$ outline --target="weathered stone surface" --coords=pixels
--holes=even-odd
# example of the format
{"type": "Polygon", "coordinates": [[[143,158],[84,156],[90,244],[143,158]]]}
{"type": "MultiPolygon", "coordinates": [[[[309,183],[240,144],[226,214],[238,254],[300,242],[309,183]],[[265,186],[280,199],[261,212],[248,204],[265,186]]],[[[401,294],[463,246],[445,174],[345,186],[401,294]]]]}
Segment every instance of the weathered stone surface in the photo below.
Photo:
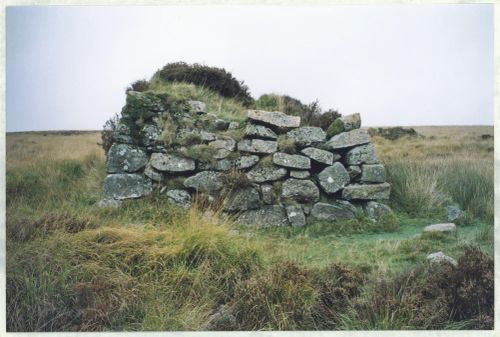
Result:
{"type": "Polygon", "coordinates": [[[280,152],[273,155],[273,160],[274,164],[281,166],[292,168],[301,169],[310,169],[311,167],[310,159],[305,156],[289,154],[280,152]]]}
{"type": "Polygon", "coordinates": [[[179,189],[172,189],[174,190],[169,190],[165,193],[169,201],[175,204],[180,207],[188,209],[191,205],[191,197],[190,193],[185,190],[179,189]]]}
{"type": "Polygon", "coordinates": [[[232,192],[230,194],[226,199],[224,203],[224,210],[230,212],[239,211],[243,211],[260,208],[262,205],[262,201],[261,201],[258,187],[254,186],[250,186],[248,187],[242,188],[232,192]]]}
{"type": "Polygon", "coordinates": [[[319,200],[320,193],[318,187],[310,180],[306,180],[296,179],[290,178],[292,179],[288,179],[283,183],[281,195],[284,199],[297,201],[300,202],[314,202],[319,200]]]}
{"type": "Polygon", "coordinates": [[[248,110],[247,115],[248,119],[267,124],[281,128],[295,128],[300,126],[300,117],[287,115],[281,112],[274,111],[272,112],[260,110],[248,110]]]}
{"type": "Polygon", "coordinates": [[[273,186],[268,184],[263,184],[259,186],[261,186],[261,189],[262,199],[265,204],[273,204],[277,202],[277,199],[273,186]]]}
{"type": "Polygon", "coordinates": [[[375,150],[372,144],[363,145],[349,150],[345,156],[345,161],[347,165],[373,164],[378,164],[378,159],[375,150]]]}
{"type": "Polygon", "coordinates": [[[187,172],[195,170],[195,164],[194,160],[177,156],[176,155],[159,153],[152,153],[150,160],[150,165],[154,168],[159,171],[174,172],[187,172]]]}
{"type": "Polygon", "coordinates": [[[221,190],[224,186],[224,178],[223,174],[219,172],[209,171],[202,171],[188,178],[184,182],[185,187],[194,189],[199,192],[205,192],[211,194],[215,193],[221,190]]]}
{"type": "Polygon", "coordinates": [[[292,130],[287,133],[287,137],[293,140],[297,146],[302,147],[310,146],[324,141],[326,140],[326,132],[319,127],[300,127],[292,130]]]}
{"type": "Polygon", "coordinates": [[[240,125],[238,122],[234,121],[233,121],[229,123],[228,130],[232,130],[237,129],[241,126],[240,125]]]}
{"type": "Polygon", "coordinates": [[[355,129],[355,130],[344,132],[332,137],[325,145],[328,150],[332,150],[341,149],[352,147],[359,145],[365,144],[370,142],[370,137],[367,131],[362,129],[355,129]]]}
{"type": "Polygon", "coordinates": [[[387,183],[377,184],[363,185],[355,184],[349,185],[344,188],[342,192],[342,198],[349,200],[367,200],[388,199],[390,194],[390,185],[387,183]]]}
{"type": "Polygon", "coordinates": [[[274,166],[257,166],[247,173],[247,177],[252,181],[258,183],[269,181],[273,181],[278,180],[286,176],[287,170],[283,168],[279,168],[274,166]]]}
{"type": "Polygon", "coordinates": [[[235,150],[236,144],[235,140],[229,137],[227,137],[223,139],[219,139],[211,142],[208,144],[218,150],[214,156],[215,159],[222,159],[227,157],[231,152],[235,150]]]}
{"type": "Polygon", "coordinates": [[[207,112],[207,107],[205,103],[200,101],[189,100],[187,103],[189,104],[190,108],[191,111],[196,113],[199,114],[203,114],[207,112]]]}
{"type": "Polygon", "coordinates": [[[454,221],[458,220],[464,217],[464,212],[460,210],[460,208],[456,205],[450,205],[446,207],[447,213],[447,220],[451,222],[454,221]]]}
{"type": "Polygon", "coordinates": [[[103,199],[98,202],[97,201],[97,206],[101,208],[118,208],[121,206],[122,202],[121,200],[111,199],[103,199]]]}
{"type": "Polygon", "coordinates": [[[444,253],[440,251],[427,255],[427,259],[430,263],[431,264],[450,264],[456,267],[458,266],[458,264],[456,260],[451,257],[444,254],[444,253]]]}
{"type": "Polygon", "coordinates": [[[338,191],[348,184],[350,180],[349,174],[342,164],[336,161],[332,166],[327,167],[321,171],[318,175],[318,181],[320,185],[325,192],[330,194],[338,191]]]}
{"type": "Polygon", "coordinates": [[[278,145],[276,141],[257,139],[242,139],[238,144],[238,150],[245,152],[265,154],[270,154],[276,152],[278,145]]]}
{"type": "Polygon", "coordinates": [[[366,182],[381,183],[386,181],[386,172],[384,166],[379,164],[364,164],[366,165],[362,165],[362,171],[361,180],[362,182],[366,182]]]}
{"type": "Polygon", "coordinates": [[[131,130],[128,126],[122,123],[119,123],[116,128],[112,133],[112,137],[115,142],[127,144],[132,144],[134,143],[133,139],[130,134],[131,130]]]}
{"type": "Polygon", "coordinates": [[[383,215],[392,213],[392,211],[390,207],[384,204],[378,202],[372,201],[370,201],[365,204],[364,208],[367,215],[370,219],[375,221],[381,218],[383,215]]]}
{"type": "Polygon", "coordinates": [[[111,147],[108,153],[107,158],[107,173],[124,173],[126,172],[131,173],[136,172],[145,167],[147,162],[147,158],[146,153],[142,150],[136,147],[131,145],[125,144],[114,143],[111,147]]]}
{"type": "Polygon", "coordinates": [[[251,155],[249,156],[242,156],[236,160],[236,161],[235,165],[237,169],[247,169],[253,166],[259,162],[259,157],[256,155],[251,155]]]}
{"type": "Polygon", "coordinates": [[[209,142],[215,140],[216,140],[216,135],[213,133],[205,131],[201,130],[203,131],[200,131],[200,137],[202,141],[209,142]]]}
{"type": "Polygon", "coordinates": [[[264,126],[260,125],[251,124],[247,124],[245,132],[246,137],[258,138],[269,139],[273,140],[277,139],[277,137],[276,133],[272,130],[264,126]]]}
{"type": "Polygon", "coordinates": [[[212,125],[213,130],[218,131],[223,131],[227,130],[229,126],[229,122],[226,121],[222,119],[216,118],[212,125]]]}
{"type": "Polygon", "coordinates": [[[336,221],[350,219],[355,217],[356,211],[356,207],[346,201],[339,201],[341,200],[331,203],[317,202],[313,207],[311,211],[311,216],[318,220],[323,220],[336,221]]]}
{"type": "Polygon", "coordinates": [[[162,129],[155,125],[150,124],[146,124],[142,129],[143,139],[142,137],[142,142],[144,146],[150,146],[154,144],[160,137],[162,133],[162,129]]]}
{"type": "Polygon", "coordinates": [[[356,179],[360,177],[362,172],[361,167],[356,165],[351,165],[347,167],[347,172],[348,172],[351,179],[352,180],[356,179]]]}
{"type": "MultiPolygon", "coordinates": [[[[165,111],[165,107],[159,97],[153,93],[149,92],[128,91],[126,101],[127,99],[127,106],[132,106],[137,109],[146,110],[153,112],[158,112],[165,111]]],[[[148,116],[143,113],[143,117],[147,118],[148,116]]]]}
{"type": "Polygon", "coordinates": [[[359,113],[355,113],[353,114],[340,117],[340,120],[343,122],[344,126],[344,131],[350,131],[355,129],[359,129],[361,126],[361,118],[359,113]]]}
{"type": "Polygon", "coordinates": [[[152,188],[150,180],[145,178],[142,174],[130,174],[127,173],[123,174],[112,174],[107,176],[104,180],[104,192],[107,199],[120,199],[138,198],[150,193],[152,188]]]}
{"type": "Polygon", "coordinates": [[[301,206],[299,205],[291,205],[286,207],[286,211],[288,219],[288,220],[293,227],[302,227],[306,225],[306,218],[303,210],[301,206]]]}
{"type": "Polygon", "coordinates": [[[291,170],[290,173],[290,177],[298,179],[305,179],[310,177],[310,173],[309,171],[295,170],[291,170]]]}
{"type": "Polygon", "coordinates": [[[456,225],[453,223],[441,223],[439,224],[435,224],[429,225],[424,228],[424,232],[428,233],[431,232],[441,232],[446,233],[455,232],[456,230],[456,225]]]}
{"type": "Polygon", "coordinates": [[[254,210],[250,210],[242,213],[239,218],[238,222],[244,225],[263,226],[284,226],[288,225],[288,218],[284,207],[280,205],[266,205],[261,208],[254,210]]]}
{"type": "Polygon", "coordinates": [[[234,165],[233,166],[233,162],[227,159],[224,159],[213,162],[199,162],[198,169],[201,170],[207,170],[224,171],[228,171],[232,169],[234,165]]]}
{"type": "Polygon", "coordinates": [[[341,158],[340,154],[335,154],[331,152],[319,149],[313,147],[309,147],[304,149],[303,150],[302,148],[301,153],[305,155],[311,159],[319,163],[328,165],[332,165],[334,161],[335,161],[341,158]]]}
{"type": "Polygon", "coordinates": [[[149,163],[144,170],[144,174],[149,178],[154,181],[160,182],[163,181],[164,178],[161,172],[156,171],[149,163]]]}

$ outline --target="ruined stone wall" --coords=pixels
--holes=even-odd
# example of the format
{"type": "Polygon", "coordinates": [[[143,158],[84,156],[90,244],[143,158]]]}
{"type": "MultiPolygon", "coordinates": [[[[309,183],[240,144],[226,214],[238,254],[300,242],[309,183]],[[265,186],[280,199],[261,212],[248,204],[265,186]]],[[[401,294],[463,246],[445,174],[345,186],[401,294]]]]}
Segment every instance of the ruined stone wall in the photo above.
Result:
{"type": "Polygon", "coordinates": [[[113,135],[115,142],[107,154],[107,176],[104,181],[105,203],[115,203],[119,200],[142,197],[156,189],[173,203],[185,208],[189,208],[194,196],[203,196],[220,204],[224,211],[237,215],[240,223],[252,225],[286,225],[301,226],[321,220],[336,221],[354,217],[357,212],[366,212],[369,217],[375,220],[391,209],[379,201],[389,198],[390,186],[386,181],[385,169],[379,162],[367,131],[361,128],[360,114],[355,114],[341,117],[343,132],[330,137],[319,127],[301,126],[300,117],[286,115],[280,112],[248,110],[245,122],[229,122],[207,112],[204,102],[190,101],[173,109],[165,106],[153,95],[129,91],[125,112],[133,115],[133,109],[141,109],[141,117],[133,124],[121,123],[113,135]]]}

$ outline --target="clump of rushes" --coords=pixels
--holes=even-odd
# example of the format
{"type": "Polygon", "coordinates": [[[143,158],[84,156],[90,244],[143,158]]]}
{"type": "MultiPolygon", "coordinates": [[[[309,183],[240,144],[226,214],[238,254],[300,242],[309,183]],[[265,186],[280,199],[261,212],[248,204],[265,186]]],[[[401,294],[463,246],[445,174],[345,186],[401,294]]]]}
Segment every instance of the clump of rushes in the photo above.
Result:
{"type": "Polygon", "coordinates": [[[328,137],[332,137],[344,131],[344,124],[340,118],[337,118],[331,123],[327,130],[327,135],[328,137]]]}
{"type": "Polygon", "coordinates": [[[232,170],[230,171],[224,175],[224,179],[226,188],[233,191],[236,190],[242,189],[253,185],[253,183],[248,177],[245,172],[237,170],[232,170]]]}
{"type": "Polygon", "coordinates": [[[297,153],[297,150],[296,145],[293,139],[288,138],[284,135],[280,135],[278,138],[278,148],[280,152],[288,153],[289,154],[293,154],[297,153]]]}

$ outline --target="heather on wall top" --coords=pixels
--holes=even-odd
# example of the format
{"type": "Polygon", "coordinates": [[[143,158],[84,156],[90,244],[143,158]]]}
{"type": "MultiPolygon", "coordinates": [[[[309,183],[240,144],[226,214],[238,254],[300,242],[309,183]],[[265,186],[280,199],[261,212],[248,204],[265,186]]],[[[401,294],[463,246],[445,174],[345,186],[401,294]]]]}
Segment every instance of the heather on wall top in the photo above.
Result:
{"type": "Polygon", "coordinates": [[[319,221],[335,222],[351,218],[363,213],[375,221],[391,211],[389,207],[381,202],[389,198],[390,186],[386,181],[384,166],[379,163],[367,131],[361,128],[360,114],[338,117],[325,129],[315,126],[301,126],[301,118],[276,111],[248,109],[245,118],[237,120],[226,119],[211,112],[206,103],[165,93],[129,91],[118,125],[112,135],[114,142],[107,155],[107,176],[104,182],[104,190],[107,201],[101,204],[116,205],[116,200],[139,198],[155,191],[180,207],[189,208],[194,198],[201,198],[221,207],[243,224],[264,226],[275,225],[303,226],[319,221]]]}

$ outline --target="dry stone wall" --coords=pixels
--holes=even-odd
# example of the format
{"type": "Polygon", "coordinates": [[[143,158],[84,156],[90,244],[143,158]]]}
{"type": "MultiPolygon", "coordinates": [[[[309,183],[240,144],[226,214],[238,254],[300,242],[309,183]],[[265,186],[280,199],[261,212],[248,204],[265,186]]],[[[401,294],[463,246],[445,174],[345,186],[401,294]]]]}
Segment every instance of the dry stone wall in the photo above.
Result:
{"type": "Polygon", "coordinates": [[[256,225],[300,226],[319,221],[337,221],[352,218],[359,212],[363,212],[374,220],[391,210],[382,201],[389,198],[390,186],[386,181],[386,171],[379,162],[367,131],[361,128],[360,114],[341,117],[345,131],[329,138],[324,130],[318,127],[301,126],[300,117],[287,115],[280,112],[248,110],[246,122],[241,123],[229,122],[207,112],[206,105],[198,101],[189,101],[180,108],[170,109],[164,107],[150,95],[137,92],[129,92],[125,112],[132,114],[130,106],[142,110],[140,122],[132,126],[121,122],[113,134],[114,142],[107,156],[107,176],[104,182],[105,204],[116,204],[116,200],[139,198],[151,193],[156,187],[166,198],[180,207],[189,208],[195,196],[203,196],[215,203],[219,203],[225,212],[235,214],[241,224],[256,225]]]}

